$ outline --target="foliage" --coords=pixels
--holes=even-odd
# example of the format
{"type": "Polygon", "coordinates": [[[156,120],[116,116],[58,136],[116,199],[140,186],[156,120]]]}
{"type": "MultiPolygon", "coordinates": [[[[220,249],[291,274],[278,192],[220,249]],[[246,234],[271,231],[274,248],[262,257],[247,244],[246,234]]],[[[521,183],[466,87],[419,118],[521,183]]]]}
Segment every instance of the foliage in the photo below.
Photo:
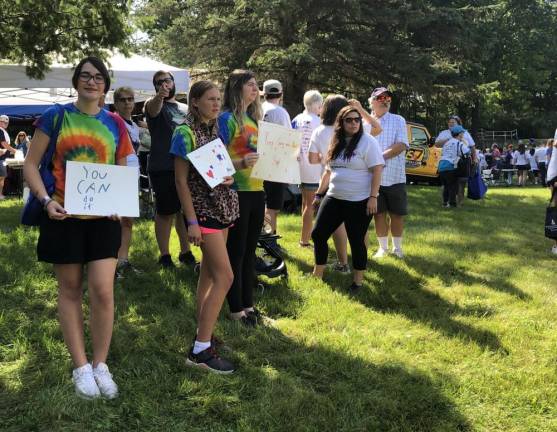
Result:
{"type": "Polygon", "coordinates": [[[0,0],[0,59],[27,65],[28,76],[41,79],[53,61],[61,61],[73,62],[87,54],[95,54],[104,57],[108,49],[119,48],[125,53],[128,48],[129,28],[127,22],[129,7],[127,0],[106,1],[102,0],[52,0],[46,1],[16,0],[0,0]]]}
{"type": "MultiPolygon", "coordinates": [[[[440,208],[439,188],[409,187],[410,210],[405,238],[405,261],[390,258],[369,263],[362,292],[354,298],[345,292],[351,277],[327,272],[324,283],[303,277],[312,263],[312,252],[298,247],[300,215],[280,215],[278,228],[288,254],[289,282],[274,280],[264,293],[257,292],[257,304],[270,319],[266,325],[250,331],[239,327],[222,316],[216,331],[234,351],[228,354],[240,367],[234,376],[215,376],[186,368],[184,359],[195,330],[195,277],[188,270],[162,271],[156,265],[157,254],[152,222],[136,221],[130,259],[144,271],[115,284],[116,318],[109,363],[122,392],[117,401],[81,401],[74,396],[70,377],[71,365],[56,318],[56,284],[50,266],[35,262],[36,232],[17,225],[21,200],[0,201],[0,429],[7,432],[32,431],[372,431],[488,431],[492,432],[549,431],[557,430],[556,355],[557,300],[554,257],[548,254],[549,243],[542,236],[543,213],[548,193],[541,188],[492,188],[484,203],[466,201],[464,207],[454,210],[440,208]]],[[[172,255],[178,254],[178,239],[172,236],[172,255]]]]}
{"type": "Polygon", "coordinates": [[[153,38],[146,49],[167,62],[190,68],[194,73],[222,80],[231,69],[241,67],[253,68],[262,79],[279,78],[285,83],[285,103],[293,115],[301,108],[301,96],[305,90],[315,87],[325,92],[339,92],[365,100],[374,86],[389,85],[398,93],[393,108],[414,119],[423,121],[436,130],[444,126],[447,114],[459,112],[474,130],[483,127],[539,129],[548,112],[555,123],[557,83],[555,77],[557,49],[554,43],[557,33],[555,2],[540,0],[479,0],[471,3],[459,0],[385,1],[362,2],[351,0],[254,0],[249,2],[236,0],[144,0],[138,10],[139,25],[153,38]]]}

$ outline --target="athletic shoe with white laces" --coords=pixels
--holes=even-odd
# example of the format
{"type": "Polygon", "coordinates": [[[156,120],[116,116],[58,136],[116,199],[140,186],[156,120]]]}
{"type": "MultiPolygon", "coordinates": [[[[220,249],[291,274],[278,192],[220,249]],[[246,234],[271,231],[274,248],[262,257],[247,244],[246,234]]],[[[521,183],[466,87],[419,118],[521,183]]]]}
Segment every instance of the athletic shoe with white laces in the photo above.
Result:
{"type": "Polygon", "coordinates": [[[375,258],[382,258],[387,256],[388,255],[388,251],[380,247],[373,256],[375,258]]]}
{"type": "Polygon", "coordinates": [[[557,255],[557,245],[553,246],[551,250],[552,254],[557,255]]]}
{"type": "Polygon", "coordinates": [[[87,399],[94,399],[100,397],[101,395],[93,374],[93,370],[91,364],[88,363],[78,368],[74,369],[72,375],[76,393],[80,398],[87,399]]]}
{"type": "Polygon", "coordinates": [[[109,399],[115,399],[118,395],[118,388],[116,384],[112,379],[112,375],[109,371],[108,367],[105,363],[101,362],[93,369],[93,374],[101,394],[104,398],[109,399]]]}
{"type": "Polygon", "coordinates": [[[403,258],[404,256],[402,250],[403,249],[395,248],[392,252],[395,256],[399,258],[403,258]]]}

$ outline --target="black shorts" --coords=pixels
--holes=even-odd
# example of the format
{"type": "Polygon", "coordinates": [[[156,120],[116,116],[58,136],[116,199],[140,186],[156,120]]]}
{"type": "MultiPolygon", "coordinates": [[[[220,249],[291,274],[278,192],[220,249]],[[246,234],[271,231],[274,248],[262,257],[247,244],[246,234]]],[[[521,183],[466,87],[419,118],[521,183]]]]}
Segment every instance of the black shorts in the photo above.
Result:
{"type": "Polygon", "coordinates": [[[516,167],[518,171],[528,171],[530,168],[530,166],[528,165],[517,165],[516,167]]]}
{"type": "Polygon", "coordinates": [[[92,261],[109,258],[117,258],[121,242],[121,230],[120,223],[107,218],[87,219],[68,218],[60,221],[50,219],[44,212],[41,217],[37,247],[37,253],[39,261],[57,264],[84,264],[92,261]]]}
{"type": "Polygon", "coordinates": [[[378,200],[378,213],[383,213],[387,211],[397,215],[403,216],[408,214],[407,203],[407,195],[405,182],[388,186],[380,186],[378,200]]]}
{"type": "Polygon", "coordinates": [[[267,209],[274,210],[282,210],[284,203],[284,195],[287,184],[268,181],[264,181],[263,183],[266,199],[266,205],[267,209]]]}
{"type": "Polygon", "coordinates": [[[149,175],[151,183],[155,196],[156,213],[162,215],[172,215],[178,212],[181,207],[175,184],[175,178],[174,171],[162,171],[160,172],[150,172],[149,175]]]}

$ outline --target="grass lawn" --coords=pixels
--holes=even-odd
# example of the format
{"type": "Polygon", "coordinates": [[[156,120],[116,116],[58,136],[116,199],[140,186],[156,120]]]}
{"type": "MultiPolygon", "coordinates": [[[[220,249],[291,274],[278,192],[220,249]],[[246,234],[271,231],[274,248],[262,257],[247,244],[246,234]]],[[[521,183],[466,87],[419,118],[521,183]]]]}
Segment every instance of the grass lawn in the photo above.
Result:
{"type": "MultiPolygon", "coordinates": [[[[184,359],[195,328],[195,277],[186,269],[170,272],[157,269],[157,253],[152,224],[143,220],[135,226],[131,259],[145,272],[115,284],[116,320],[109,364],[122,393],[118,400],[86,402],[76,398],[70,378],[71,364],[56,320],[56,284],[50,266],[35,262],[36,231],[18,226],[21,200],[0,201],[0,431],[522,431],[557,431],[557,259],[548,253],[551,244],[543,238],[543,216],[549,192],[540,188],[491,189],[485,202],[470,202],[456,210],[441,209],[438,187],[409,187],[411,214],[407,220],[404,261],[389,257],[379,262],[370,261],[362,292],[352,299],[345,290],[351,277],[327,272],[323,283],[303,277],[313,262],[311,251],[297,247],[300,216],[280,215],[281,244],[288,250],[289,281],[271,280],[271,288],[256,297],[258,306],[272,321],[254,330],[247,330],[221,316],[217,332],[234,351],[230,356],[240,368],[232,377],[214,376],[186,367],[184,359]]],[[[177,238],[172,238],[173,253],[177,256],[177,238]]]]}

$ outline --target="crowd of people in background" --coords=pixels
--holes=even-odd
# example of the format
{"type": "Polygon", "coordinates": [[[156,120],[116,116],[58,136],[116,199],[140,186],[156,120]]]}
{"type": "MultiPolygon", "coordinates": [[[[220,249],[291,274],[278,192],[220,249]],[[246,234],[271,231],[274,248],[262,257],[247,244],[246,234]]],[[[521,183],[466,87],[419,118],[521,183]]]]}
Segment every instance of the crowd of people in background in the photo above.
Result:
{"type": "MultiPolygon", "coordinates": [[[[347,291],[354,295],[360,290],[368,262],[369,226],[374,217],[377,242],[375,260],[391,254],[403,259],[404,220],[408,212],[405,153],[409,146],[406,120],[390,111],[393,94],[384,86],[371,90],[369,112],[357,101],[334,93],[324,98],[318,90],[310,90],[303,95],[304,110],[292,119],[282,106],[283,88],[280,80],[265,80],[260,91],[254,72],[236,69],[227,77],[223,95],[217,85],[209,80],[194,83],[189,92],[187,104],[177,101],[174,78],[169,71],[157,71],[153,77],[155,95],[145,102],[141,116],[135,117],[135,91],[127,86],[114,91],[114,113],[104,109],[104,97],[110,87],[110,74],[101,60],[88,56],[76,66],[71,83],[77,92],[77,102],[51,107],[36,121],[32,141],[21,131],[12,144],[6,131],[9,119],[0,115],[0,192],[6,175],[3,159],[19,150],[25,155],[24,175],[31,192],[40,199],[44,209],[39,228],[38,259],[53,264],[58,286],[58,307],[60,326],[74,366],[72,375],[77,394],[83,398],[116,397],[119,390],[106,364],[112,333],[114,313],[114,278],[125,278],[129,273],[142,274],[129,258],[134,218],[69,216],[64,208],[65,161],[74,160],[134,167],[155,194],[154,230],[159,252],[158,263],[164,270],[176,267],[170,253],[169,240],[174,225],[180,244],[179,261],[193,270],[196,262],[190,246],[199,246],[202,254],[197,285],[196,326],[185,363],[221,374],[234,373],[235,365],[220,356],[221,341],[214,334],[219,314],[226,299],[229,318],[250,329],[260,324],[264,318],[254,303],[256,247],[265,222],[270,226],[271,234],[277,234],[277,220],[284,203],[285,184],[251,178],[251,172],[259,157],[257,152],[258,124],[261,120],[302,131],[298,160],[301,180],[302,218],[299,247],[313,249],[313,271],[308,277],[323,278],[326,270],[329,238],[333,238],[337,259],[330,271],[353,274],[347,291]],[[226,147],[237,172],[212,190],[188,160],[188,154],[219,137],[226,147]],[[87,275],[91,316],[89,322],[93,351],[91,362],[86,358],[81,280],[87,275]],[[38,169],[49,146],[55,146],[51,169],[56,184],[49,191],[38,169]],[[347,243],[351,246],[352,265],[348,264],[347,243]],[[80,136],[92,137],[84,145],[80,136]]],[[[544,186],[553,140],[548,141],[545,147],[507,146],[504,150],[495,144],[484,152],[480,150],[458,116],[451,116],[434,143],[442,150],[438,169],[443,186],[442,205],[451,208],[462,204],[467,179],[483,170],[516,169],[519,186],[525,186],[528,179],[544,186]]]]}

